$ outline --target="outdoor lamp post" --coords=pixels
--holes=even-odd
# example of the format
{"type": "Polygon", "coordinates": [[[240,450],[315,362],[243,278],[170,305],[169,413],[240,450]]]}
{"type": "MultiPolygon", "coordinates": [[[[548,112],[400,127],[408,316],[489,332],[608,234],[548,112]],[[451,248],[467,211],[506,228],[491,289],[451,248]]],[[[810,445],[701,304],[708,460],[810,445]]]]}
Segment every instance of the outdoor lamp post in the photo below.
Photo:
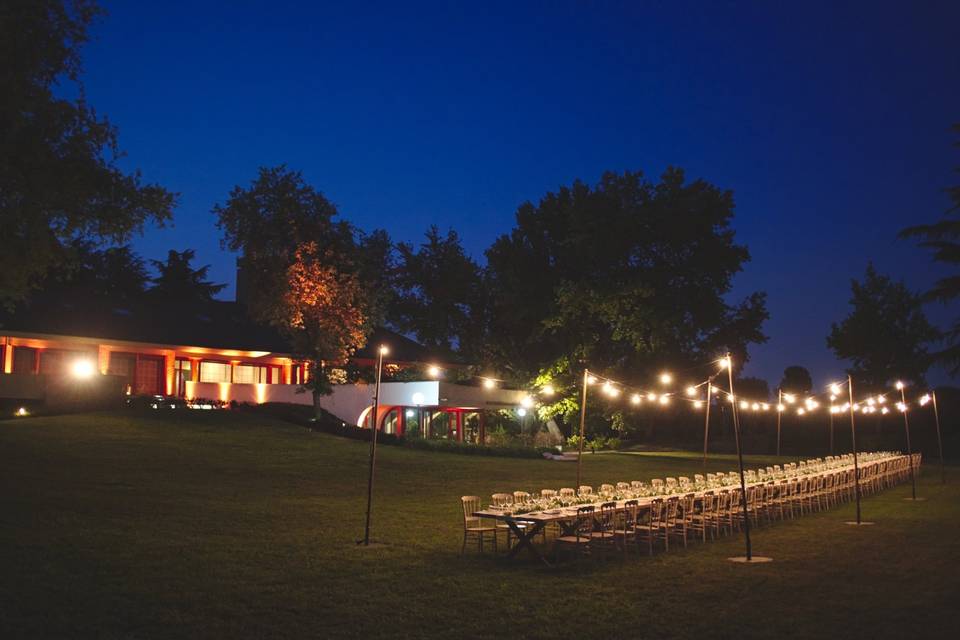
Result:
{"type": "Polygon", "coordinates": [[[912,494],[910,500],[917,501],[916,488],[916,473],[913,464],[912,453],[907,405],[905,398],[905,384],[901,381],[897,381],[896,388],[900,391],[901,397],[901,404],[899,408],[903,416],[905,430],[909,470],[911,478],[911,486],[912,494]]]}
{"type": "Polygon", "coordinates": [[[861,495],[857,448],[856,446],[855,413],[855,409],[852,386],[852,377],[848,374],[848,391],[851,431],[852,444],[854,463],[855,483],[856,517],[856,521],[848,522],[845,524],[852,525],[872,525],[873,522],[862,521],[861,516],[861,495]]]}
{"type": "Polygon", "coordinates": [[[589,383],[589,371],[586,367],[584,370],[582,385],[581,411],[579,427],[578,450],[576,482],[576,491],[578,492],[581,485],[582,473],[581,469],[583,449],[583,445],[585,426],[585,417],[587,397],[587,390],[589,383]]]}
{"type": "Polygon", "coordinates": [[[778,404],[776,432],[777,432],[776,455],[780,457],[781,435],[781,426],[782,414],[783,412],[778,409],[783,405],[783,398],[782,389],[778,387],[778,404]]]}
{"type": "Polygon", "coordinates": [[[372,498],[372,494],[375,476],[376,448],[377,442],[379,403],[383,357],[389,353],[389,349],[385,346],[381,345],[378,350],[378,357],[372,418],[371,423],[371,440],[368,477],[367,503],[364,538],[362,542],[365,546],[369,545],[372,498]]]}
{"type": "MultiPolygon", "coordinates": [[[[932,401],[933,410],[935,419],[936,432],[938,445],[940,466],[941,470],[941,482],[945,484],[945,472],[943,451],[942,444],[940,423],[938,409],[936,393],[934,389],[930,394],[932,401]]],[[[922,398],[920,403],[923,403],[922,398]]]]}
{"type": "Polygon", "coordinates": [[[703,466],[704,474],[706,474],[707,462],[708,442],[710,418],[711,406],[711,398],[712,386],[711,382],[713,378],[711,377],[707,383],[707,389],[705,411],[704,438],[703,466]]]}
{"type": "MultiPolygon", "coordinates": [[[[729,561],[751,563],[757,563],[770,562],[773,558],[760,556],[754,557],[752,551],[749,514],[748,510],[744,468],[743,465],[741,433],[736,402],[731,402],[731,412],[735,435],[741,490],[741,504],[743,516],[746,552],[745,557],[737,557],[729,558],[729,561]]],[[[727,368],[730,397],[735,398],[732,370],[732,356],[728,353],[721,361],[721,366],[727,368]]]]}

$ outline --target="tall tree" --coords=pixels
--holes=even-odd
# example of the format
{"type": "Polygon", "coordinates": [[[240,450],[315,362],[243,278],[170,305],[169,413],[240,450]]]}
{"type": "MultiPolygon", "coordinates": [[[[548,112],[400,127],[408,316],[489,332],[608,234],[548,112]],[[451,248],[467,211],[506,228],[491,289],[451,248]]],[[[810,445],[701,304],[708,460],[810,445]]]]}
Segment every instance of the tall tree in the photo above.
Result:
{"type": "Polygon", "coordinates": [[[89,241],[75,241],[63,247],[57,265],[49,271],[40,289],[31,299],[57,300],[77,305],[97,304],[128,307],[141,303],[149,278],[144,261],[128,246],[110,247],[100,250],[89,241]]]}
{"type": "Polygon", "coordinates": [[[294,260],[285,273],[287,284],[270,320],[290,338],[297,355],[310,361],[314,375],[306,386],[312,390],[318,417],[320,396],[330,393],[329,368],[345,366],[351,355],[365,344],[370,329],[365,310],[367,299],[356,275],[339,271],[335,265],[336,257],[332,252],[320,253],[316,243],[304,243],[295,251],[294,260]]]}
{"type": "MultiPolygon", "coordinates": [[[[900,232],[899,238],[920,238],[919,246],[932,250],[933,261],[942,263],[955,270],[960,266],[960,184],[947,189],[951,205],[944,213],[942,219],[934,223],[911,226],[900,232]]],[[[944,364],[952,376],[960,375],[960,318],[958,318],[944,334],[945,346],[932,354],[933,361],[944,364]]],[[[933,287],[923,295],[923,300],[947,303],[960,298],[960,274],[954,273],[938,280],[933,287]]],[[[954,133],[960,135],[960,122],[953,126],[954,133]]],[[[960,148],[960,140],[953,145],[960,148]]],[[[960,166],[955,171],[960,172],[960,166]]]]}
{"type": "Polygon", "coordinates": [[[0,223],[4,236],[4,249],[0,254],[0,303],[8,306],[22,299],[64,256],[63,246],[77,240],[122,243],[149,221],[161,223],[170,218],[176,196],[156,185],[143,183],[139,172],[124,173],[116,163],[120,155],[115,128],[86,103],[80,82],[82,45],[88,40],[88,28],[102,12],[92,0],[10,0],[0,5],[0,86],[4,87],[0,108],[0,223]],[[66,99],[55,90],[64,81],[74,84],[78,98],[66,99]]]}
{"type": "Polygon", "coordinates": [[[468,347],[475,344],[480,310],[481,281],[480,268],[464,251],[457,233],[451,229],[444,237],[436,226],[431,226],[425,234],[426,241],[416,248],[404,242],[398,245],[399,260],[396,279],[397,293],[392,310],[391,318],[400,331],[414,333],[420,342],[428,346],[448,349],[468,347]]]}
{"type": "Polygon", "coordinates": [[[281,166],[261,169],[249,187],[234,187],[226,203],[213,208],[224,235],[223,243],[226,248],[240,252],[238,286],[253,319],[270,323],[289,333],[302,356],[316,363],[313,388],[316,393],[328,393],[330,364],[343,362],[342,353],[331,346],[336,343],[360,347],[379,320],[389,300],[389,268],[392,258],[392,246],[385,232],[379,230],[365,236],[339,217],[336,207],[304,180],[300,173],[281,166]],[[313,316],[328,307],[330,298],[348,301],[351,309],[356,309],[361,327],[359,332],[353,324],[354,318],[341,318],[343,334],[325,333],[333,329],[313,316]],[[292,324],[287,316],[292,313],[303,318],[302,323],[292,324]]]}
{"type": "Polygon", "coordinates": [[[784,372],[778,388],[785,393],[789,393],[805,395],[810,393],[813,388],[812,376],[807,368],[797,365],[787,366],[784,372]]]}
{"type": "Polygon", "coordinates": [[[828,346],[839,359],[852,361],[850,373],[863,383],[874,388],[881,387],[895,379],[905,379],[923,385],[925,373],[931,363],[926,346],[939,338],[939,332],[928,321],[922,309],[922,301],[901,282],[895,282],[886,276],[879,274],[871,264],[867,268],[863,281],[852,280],[851,313],[839,323],[833,323],[831,331],[826,340],[828,346]]]}
{"type": "Polygon", "coordinates": [[[736,395],[746,398],[750,400],[763,401],[769,399],[769,386],[766,380],[755,377],[744,377],[736,380],[736,395]]]}
{"type": "Polygon", "coordinates": [[[210,302],[227,285],[208,282],[207,275],[210,268],[209,264],[194,270],[191,264],[196,254],[191,248],[180,252],[170,249],[166,261],[150,260],[158,275],[151,279],[153,285],[150,290],[151,296],[164,301],[188,304],[210,302]]]}
{"type": "MultiPolygon", "coordinates": [[[[746,247],[736,244],[730,223],[734,211],[733,195],[701,180],[687,182],[681,169],[670,169],[654,184],[638,173],[605,174],[594,188],[579,181],[543,197],[538,204],[525,203],[517,211],[515,229],[497,239],[488,252],[486,287],[490,297],[488,339],[492,360],[524,382],[538,375],[571,378],[586,364],[614,375],[634,377],[661,366],[676,367],[708,360],[729,349],[739,364],[745,362],[748,344],[766,340],[760,328],[767,315],[763,293],[755,293],[733,306],[726,301],[734,276],[750,258],[746,247]]],[[[576,403],[566,403],[567,411],[576,403]]]]}

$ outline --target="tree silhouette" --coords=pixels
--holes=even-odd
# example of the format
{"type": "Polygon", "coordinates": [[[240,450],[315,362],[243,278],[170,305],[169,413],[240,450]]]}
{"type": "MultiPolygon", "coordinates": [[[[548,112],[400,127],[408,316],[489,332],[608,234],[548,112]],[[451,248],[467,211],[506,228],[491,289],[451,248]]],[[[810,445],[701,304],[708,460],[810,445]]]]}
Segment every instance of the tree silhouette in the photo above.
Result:
{"type": "Polygon", "coordinates": [[[813,388],[812,377],[807,369],[798,365],[792,365],[785,369],[778,388],[785,393],[801,394],[802,395],[809,394],[813,388]]]}
{"type": "Polygon", "coordinates": [[[894,282],[889,277],[878,274],[872,264],[867,267],[863,281],[852,280],[851,313],[839,323],[834,323],[826,341],[828,346],[839,359],[852,361],[852,366],[848,371],[860,381],[872,388],[881,388],[893,379],[906,379],[918,384],[924,384],[924,374],[931,364],[926,345],[939,338],[939,333],[928,321],[923,311],[920,298],[909,291],[902,282],[894,282]]]}
{"type": "Polygon", "coordinates": [[[211,301],[227,285],[212,283],[206,280],[210,266],[206,265],[197,269],[190,267],[196,253],[190,248],[180,252],[170,249],[166,261],[150,260],[159,275],[151,279],[153,285],[149,292],[153,298],[169,303],[193,304],[211,301]]]}
{"type": "Polygon", "coordinates": [[[750,258],[746,248],[735,243],[730,223],[734,207],[732,194],[702,181],[687,182],[681,169],[670,169],[654,184],[638,173],[605,174],[595,187],[578,182],[517,209],[515,229],[497,239],[487,252],[486,288],[489,296],[488,358],[524,383],[543,372],[571,377],[586,363],[614,374],[631,375],[668,362],[675,366],[712,359],[729,349],[739,365],[746,361],[747,345],[766,340],[760,328],[767,315],[763,293],[755,293],[733,306],[726,301],[733,277],[750,258]]]}
{"type": "Polygon", "coordinates": [[[426,241],[416,248],[404,242],[398,245],[399,258],[396,281],[398,291],[393,307],[392,320],[401,331],[414,333],[422,344],[451,350],[455,347],[464,347],[474,342],[480,314],[481,290],[480,268],[465,252],[455,231],[450,230],[443,237],[436,226],[431,226],[425,234],[426,241]]]}
{"type": "MultiPolygon", "coordinates": [[[[899,238],[920,238],[919,246],[932,250],[933,260],[944,264],[954,269],[960,266],[960,184],[947,189],[952,205],[943,213],[943,219],[935,223],[912,226],[900,231],[899,238]]],[[[932,360],[946,365],[952,377],[960,373],[960,318],[945,332],[946,346],[932,354],[932,360]]],[[[923,300],[946,303],[960,298],[960,275],[954,274],[938,280],[933,287],[923,295],[923,300]]],[[[960,135],[960,123],[953,125],[953,131],[960,135]]],[[[960,147],[960,142],[955,142],[954,146],[960,147]]]]}
{"type": "Polygon", "coordinates": [[[88,40],[88,27],[102,12],[91,0],[13,0],[4,4],[0,18],[0,76],[3,80],[3,98],[0,102],[0,227],[3,231],[4,247],[0,254],[0,303],[9,306],[23,299],[68,252],[62,249],[76,240],[122,243],[149,221],[161,223],[170,218],[176,196],[156,185],[142,183],[139,172],[126,173],[120,169],[116,129],[87,105],[79,78],[81,71],[80,47],[88,40]],[[65,92],[58,86],[66,80],[77,90],[65,92]],[[62,97],[65,93],[80,96],[74,99],[62,97]]]}

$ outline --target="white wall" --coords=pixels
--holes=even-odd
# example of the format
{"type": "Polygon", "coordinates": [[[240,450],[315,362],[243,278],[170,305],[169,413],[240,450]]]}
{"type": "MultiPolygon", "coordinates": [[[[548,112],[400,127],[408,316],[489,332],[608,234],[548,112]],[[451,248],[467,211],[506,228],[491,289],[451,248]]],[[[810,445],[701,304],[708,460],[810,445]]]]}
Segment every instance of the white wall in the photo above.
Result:
{"type": "MultiPolygon", "coordinates": [[[[297,393],[298,385],[195,382],[188,381],[185,385],[187,399],[200,398],[242,403],[258,404],[276,402],[311,405],[314,401],[310,392],[297,393]]],[[[323,396],[320,403],[324,409],[348,424],[356,425],[363,411],[373,404],[374,386],[366,384],[335,385],[331,395],[323,396]]],[[[435,381],[417,382],[388,382],[381,385],[380,405],[397,405],[412,406],[418,403],[414,401],[414,393],[422,394],[419,404],[426,406],[435,406],[439,404],[439,383],[435,381]]]]}

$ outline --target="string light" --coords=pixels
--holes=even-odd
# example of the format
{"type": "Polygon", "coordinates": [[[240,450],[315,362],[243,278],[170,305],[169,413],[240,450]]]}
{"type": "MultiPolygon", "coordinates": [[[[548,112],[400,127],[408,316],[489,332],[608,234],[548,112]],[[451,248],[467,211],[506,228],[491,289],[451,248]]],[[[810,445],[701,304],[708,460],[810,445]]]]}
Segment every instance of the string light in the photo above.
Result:
{"type": "Polygon", "coordinates": [[[647,399],[651,401],[655,401],[657,398],[657,394],[652,392],[651,392],[647,394],[647,399]]]}
{"type": "Polygon", "coordinates": [[[745,410],[749,408],[749,406],[750,406],[748,402],[744,400],[740,400],[740,408],[745,410]]]}
{"type": "Polygon", "coordinates": [[[440,376],[441,371],[439,367],[435,365],[430,365],[428,368],[428,373],[430,377],[436,378],[440,376]]]}
{"type": "Polygon", "coordinates": [[[488,378],[484,378],[483,381],[483,387],[486,389],[491,389],[495,388],[496,384],[496,382],[492,379],[488,378]]]}
{"type": "Polygon", "coordinates": [[[906,404],[902,402],[898,402],[897,404],[896,402],[896,407],[900,412],[904,412],[904,414],[907,410],[907,406],[906,404]]]}
{"type": "Polygon", "coordinates": [[[889,409],[886,407],[882,407],[881,409],[881,413],[885,415],[889,413],[889,409]]]}
{"type": "Polygon", "coordinates": [[[805,409],[801,407],[797,409],[797,414],[801,416],[806,414],[804,413],[806,413],[805,409]]]}
{"type": "Polygon", "coordinates": [[[778,412],[782,412],[785,411],[785,407],[786,408],[784,404],[780,403],[781,404],[778,404],[776,408],[778,412]]]}
{"type": "Polygon", "coordinates": [[[697,394],[697,390],[695,386],[688,386],[685,391],[686,391],[686,395],[692,397],[696,395],[697,394]]]}
{"type": "Polygon", "coordinates": [[[726,356],[719,360],[719,364],[721,369],[726,369],[730,367],[731,365],[731,361],[730,357],[726,356]]]}
{"type": "Polygon", "coordinates": [[[903,390],[905,386],[903,382],[901,381],[897,381],[895,385],[896,389],[899,390],[903,390]]]}
{"type": "Polygon", "coordinates": [[[587,379],[587,383],[590,384],[595,384],[597,381],[596,377],[592,375],[588,375],[587,379]]]}
{"type": "Polygon", "coordinates": [[[796,398],[795,395],[787,393],[788,394],[783,394],[783,398],[788,404],[792,404],[796,402],[796,398]]]}
{"type": "Polygon", "coordinates": [[[877,401],[879,404],[883,404],[887,401],[886,400],[885,396],[880,395],[878,396],[877,397],[877,401]]]}
{"type": "Polygon", "coordinates": [[[661,395],[659,399],[659,403],[662,405],[667,405],[670,403],[670,399],[668,395],[661,395]]]}
{"type": "Polygon", "coordinates": [[[699,400],[695,400],[697,401],[694,401],[694,406],[697,410],[698,409],[702,408],[703,404],[703,401],[699,400]]]}
{"type": "Polygon", "coordinates": [[[523,408],[528,409],[533,407],[534,403],[533,399],[529,396],[524,396],[521,400],[520,404],[523,408]]]}
{"type": "Polygon", "coordinates": [[[640,395],[641,394],[635,393],[631,396],[631,403],[635,405],[637,405],[641,404],[642,400],[642,399],[640,395]]]}
{"type": "Polygon", "coordinates": [[[931,398],[930,394],[924,394],[919,400],[919,402],[920,406],[924,406],[930,402],[931,398]]]}
{"type": "Polygon", "coordinates": [[[760,407],[759,403],[754,402],[751,406],[751,409],[755,411],[758,411],[760,407]]]}
{"type": "Polygon", "coordinates": [[[835,396],[839,396],[841,392],[840,386],[836,383],[832,383],[829,387],[831,393],[835,396]]]}
{"type": "Polygon", "coordinates": [[[550,384],[546,384],[542,389],[542,393],[547,396],[553,396],[555,393],[555,388],[550,384]]]}
{"type": "Polygon", "coordinates": [[[667,372],[662,372],[659,378],[660,382],[664,385],[668,385],[672,383],[673,379],[672,375],[667,372]]]}

